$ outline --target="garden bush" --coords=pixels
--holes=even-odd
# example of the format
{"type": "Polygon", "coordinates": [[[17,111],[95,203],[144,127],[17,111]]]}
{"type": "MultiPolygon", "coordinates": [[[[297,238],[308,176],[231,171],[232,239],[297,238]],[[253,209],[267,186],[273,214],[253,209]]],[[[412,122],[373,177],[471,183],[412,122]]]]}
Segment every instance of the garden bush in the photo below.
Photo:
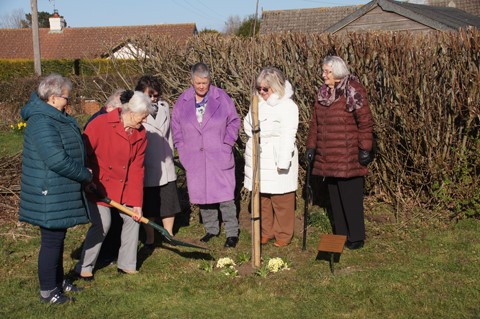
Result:
{"type": "MultiPolygon", "coordinates": [[[[236,103],[240,116],[245,116],[249,108],[256,75],[263,66],[276,66],[285,72],[295,91],[294,99],[300,108],[300,122],[297,139],[300,154],[304,154],[311,109],[318,89],[322,83],[322,59],[328,55],[338,55],[346,61],[352,73],[357,76],[367,89],[369,101],[374,116],[378,147],[378,155],[371,168],[367,181],[367,193],[395,206],[401,211],[414,207],[437,211],[441,218],[480,216],[480,163],[479,154],[480,132],[480,32],[473,29],[452,33],[432,32],[424,34],[398,33],[367,33],[342,35],[320,34],[293,34],[267,35],[251,38],[206,34],[192,38],[184,48],[164,38],[132,39],[148,57],[138,56],[132,64],[113,60],[108,73],[97,68],[94,76],[86,75],[74,77],[79,95],[104,99],[117,87],[134,87],[139,76],[148,73],[159,77],[164,85],[163,98],[172,105],[181,92],[190,86],[190,67],[200,60],[211,66],[213,83],[225,89],[236,103]]],[[[240,146],[246,141],[242,133],[240,146]]],[[[301,165],[306,167],[302,156],[301,165]]]]}

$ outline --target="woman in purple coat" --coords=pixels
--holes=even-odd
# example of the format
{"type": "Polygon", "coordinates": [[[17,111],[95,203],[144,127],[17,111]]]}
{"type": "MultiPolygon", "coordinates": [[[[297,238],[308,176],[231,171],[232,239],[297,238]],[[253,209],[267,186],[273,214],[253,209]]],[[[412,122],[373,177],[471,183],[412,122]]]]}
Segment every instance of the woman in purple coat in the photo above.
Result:
{"type": "Polygon", "coordinates": [[[238,234],[239,226],[236,214],[236,206],[234,201],[235,177],[235,166],[233,152],[233,147],[238,135],[241,122],[233,102],[229,96],[221,89],[210,84],[210,72],[207,65],[201,62],[194,65],[191,70],[192,86],[180,95],[174,107],[172,117],[172,124],[173,140],[181,162],[185,169],[190,202],[200,206],[200,211],[206,232],[205,236],[201,238],[201,242],[207,242],[212,238],[218,236],[220,232],[218,216],[218,208],[221,212],[227,239],[224,247],[235,247],[238,242],[238,234]]]}

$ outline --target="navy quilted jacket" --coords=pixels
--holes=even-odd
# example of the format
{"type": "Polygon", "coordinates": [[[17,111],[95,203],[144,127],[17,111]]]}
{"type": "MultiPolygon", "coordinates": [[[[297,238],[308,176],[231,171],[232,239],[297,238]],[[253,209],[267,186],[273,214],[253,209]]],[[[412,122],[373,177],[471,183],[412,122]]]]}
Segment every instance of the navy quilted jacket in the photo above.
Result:
{"type": "Polygon", "coordinates": [[[27,105],[21,110],[21,116],[27,123],[24,138],[22,168],[19,220],[50,229],[63,229],[88,222],[85,197],[81,187],[81,183],[91,181],[92,175],[84,165],[85,153],[81,134],[75,119],[42,101],[34,91],[27,105]]]}

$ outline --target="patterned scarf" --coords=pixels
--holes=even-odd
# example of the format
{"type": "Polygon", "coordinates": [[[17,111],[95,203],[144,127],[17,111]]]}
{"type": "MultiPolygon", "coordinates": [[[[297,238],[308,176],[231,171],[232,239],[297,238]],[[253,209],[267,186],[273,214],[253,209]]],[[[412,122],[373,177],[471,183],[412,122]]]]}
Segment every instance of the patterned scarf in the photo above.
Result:
{"type": "Polygon", "coordinates": [[[199,102],[195,102],[195,107],[198,108],[204,107],[207,104],[208,100],[208,91],[207,93],[203,99],[199,102]]]}
{"type": "Polygon", "coordinates": [[[359,83],[358,78],[352,75],[347,75],[349,76],[344,77],[340,82],[336,83],[333,89],[328,86],[323,84],[319,91],[318,96],[318,100],[321,105],[329,106],[343,96],[347,97],[346,98],[346,107],[347,111],[351,112],[361,108],[363,104],[363,97],[354,87],[350,85],[350,81],[354,81],[359,83]]]}

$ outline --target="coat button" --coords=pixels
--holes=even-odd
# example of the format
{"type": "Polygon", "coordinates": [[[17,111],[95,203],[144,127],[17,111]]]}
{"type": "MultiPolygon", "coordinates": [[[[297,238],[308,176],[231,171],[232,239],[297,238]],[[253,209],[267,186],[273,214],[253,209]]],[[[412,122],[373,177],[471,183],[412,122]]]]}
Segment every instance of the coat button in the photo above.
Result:
{"type": "Polygon", "coordinates": [[[109,166],[109,169],[112,169],[112,166],[109,166]]]}
{"type": "Polygon", "coordinates": [[[111,126],[114,128],[117,126],[114,124],[111,126]]]}
{"type": "Polygon", "coordinates": [[[200,148],[200,151],[203,151],[203,148],[200,148]]]}
{"type": "Polygon", "coordinates": [[[123,183],[123,179],[119,179],[121,180],[119,181],[123,183]]]}
{"type": "Polygon", "coordinates": [[[126,169],[126,166],[124,164],[123,169],[126,169]]]}

